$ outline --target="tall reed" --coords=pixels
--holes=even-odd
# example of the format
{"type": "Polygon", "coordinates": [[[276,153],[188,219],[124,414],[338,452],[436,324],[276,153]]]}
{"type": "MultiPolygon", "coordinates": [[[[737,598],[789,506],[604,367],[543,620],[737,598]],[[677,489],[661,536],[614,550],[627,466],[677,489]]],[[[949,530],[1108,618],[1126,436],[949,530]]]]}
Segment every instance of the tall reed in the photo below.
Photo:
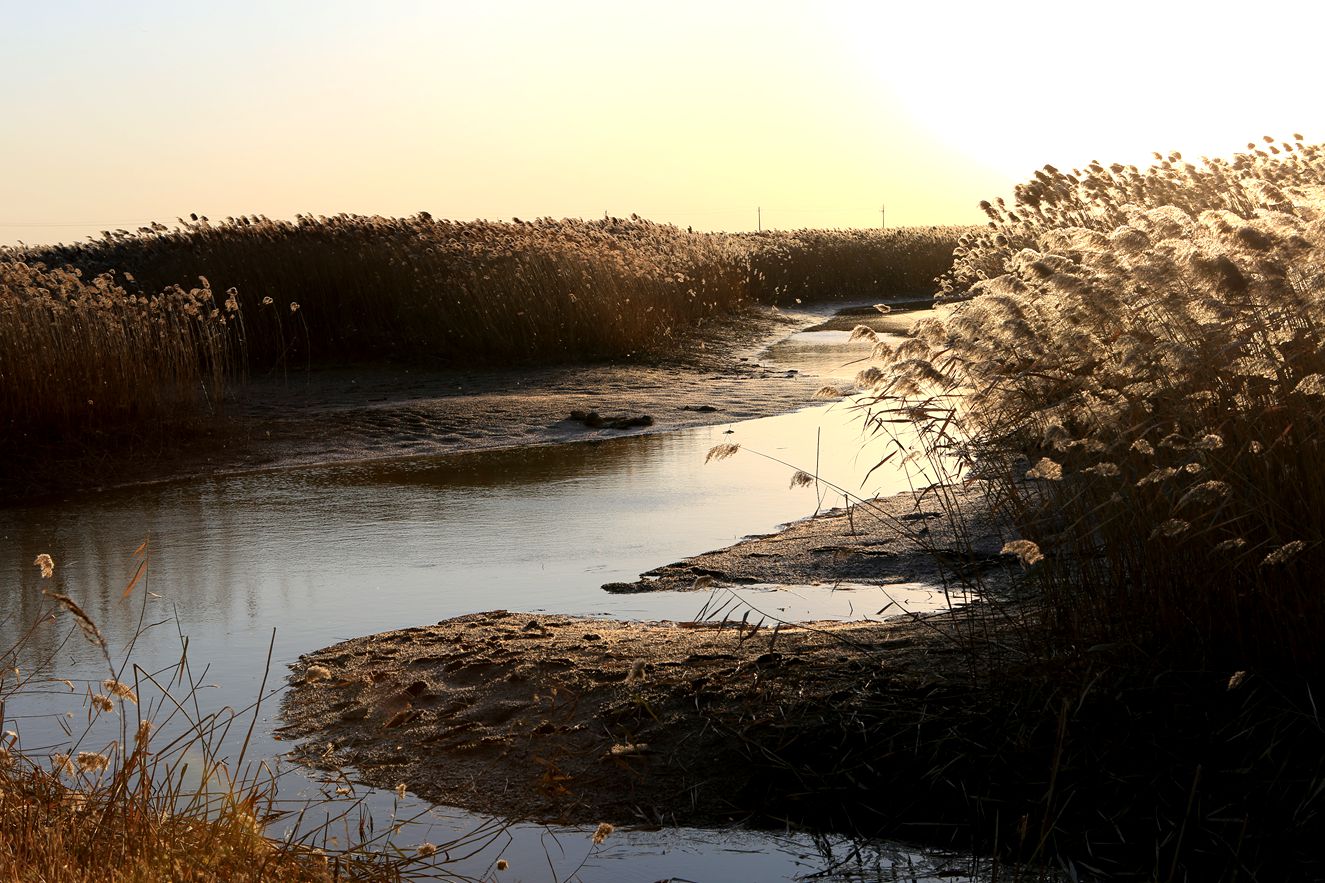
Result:
{"type": "Polygon", "coordinates": [[[940,226],[873,230],[803,230],[733,235],[750,254],[756,281],[753,296],[763,302],[788,303],[796,299],[806,301],[868,297],[926,296],[934,293],[936,278],[950,267],[956,242],[961,235],[975,232],[974,228],[940,226]]]}
{"type": "Polygon", "coordinates": [[[1053,632],[1072,647],[1116,641],[1185,665],[1318,671],[1325,662],[1319,636],[1325,626],[1325,600],[1317,578],[1325,561],[1325,151],[1319,146],[1267,138],[1229,161],[1204,159],[1198,167],[1172,153],[1147,170],[1095,163],[1069,174],[1047,167],[1017,191],[1014,205],[986,203],[988,229],[962,238],[952,270],[942,280],[943,298],[957,303],[948,318],[917,323],[916,340],[891,353],[890,394],[924,395],[923,390],[962,388],[966,393],[959,423],[967,454],[994,485],[1026,542],[1015,547],[1044,591],[1053,632]]]}
{"type": "Polygon", "coordinates": [[[882,232],[816,231],[738,235],[696,233],[637,219],[451,222],[422,213],[408,218],[302,216],[292,222],[245,216],[217,223],[194,217],[173,229],[160,225],[107,233],[92,243],[32,249],[0,249],[0,419],[7,440],[21,443],[219,402],[226,379],[237,379],[248,367],[259,372],[329,362],[384,360],[468,365],[563,362],[669,353],[691,328],[752,303],[933,291],[933,277],[947,267],[960,228],[922,228],[882,232]]]}
{"type": "Polygon", "coordinates": [[[904,277],[907,288],[928,285],[947,266],[958,231],[948,228],[874,235],[817,231],[753,236],[695,233],[638,219],[450,222],[423,214],[408,218],[304,216],[293,222],[244,217],[215,224],[203,219],[105,236],[94,243],[41,250],[24,256],[51,265],[74,265],[86,271],[129,270],[146,292],[205,276],[219,289],[237,288],[240,307],[247,318],[246,341],[253,359],[281,358],[308,347],[318,360],[380,358],[472,363],[594,359],[662,349],[686,328],[755,299],[772,300],[782,294],[832,296],[883,292],[904,277]],[[834,262],[850,267],[847,284],[818,275],[834,262]],[[284,316],[284,322],[262,321],[267,312],[284,316]]]}
{"type": "Polygon", "coordinates": [[[134,282],[109,272],[87,278],[77,269],[52,269],[19,261],[0,261],[0,428],[7,443],[43,444],[54,435],[80,432],[90,428],[157,416],[173,409],[220,401],[226,380],[238,367],[243,353],[236,349],[233,322],[237,308],[231,299],[229,308],[206,286],[187,290],[172,286],[150,295],[136,295],[123,286],[134,282]]]}

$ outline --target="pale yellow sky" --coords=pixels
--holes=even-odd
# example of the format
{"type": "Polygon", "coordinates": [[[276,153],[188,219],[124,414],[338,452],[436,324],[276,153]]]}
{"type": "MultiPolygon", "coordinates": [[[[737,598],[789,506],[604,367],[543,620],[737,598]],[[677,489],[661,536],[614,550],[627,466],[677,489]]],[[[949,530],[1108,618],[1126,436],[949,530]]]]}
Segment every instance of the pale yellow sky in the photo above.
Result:
{"type": "Polygon", "coordinates": [[[337,0],[211,4],[0,1],[0,80],[6,84],[5,120],[0,137],[0,243],[70,241],[104,229],[187,215],[428,212],[451,218],[638,215],[702,229],[753,229],[760,206],[765,227],[876,226],[886,202],[889,225],[979,222],[978,200],[1005,194],[1047,161],[1069,169],[1092,160],[1140,162],[1154,149],[1228,155],[1261,134],[1325,134],[1313,45],[1323,16],[1311,4],[1280,3],[1231,16],[1205,4],[930,3],[763,2],[429,2],[337,0]]]}

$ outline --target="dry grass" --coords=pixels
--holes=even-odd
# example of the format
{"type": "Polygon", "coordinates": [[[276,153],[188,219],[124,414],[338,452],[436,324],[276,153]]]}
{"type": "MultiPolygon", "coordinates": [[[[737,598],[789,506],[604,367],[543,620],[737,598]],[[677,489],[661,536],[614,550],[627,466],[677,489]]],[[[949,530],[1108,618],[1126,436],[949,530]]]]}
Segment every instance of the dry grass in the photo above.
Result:
{"type": "Polygon", "coordinates": [[[1095,164],[1069,175],[1047,168],[1018,190],[1014,207],[991,205],[989,232],[964,239],[943,289],[958,305],[946,322],[921,321],[915,343],[893,357],[893,391],[959,387],[968,393],[958,422],[967,453],[982,472],[996,478],[999,498],[1043,559],[1034,566],[1058,634],[1071,644],[1122,641],[1189,665],[1239,669],[1268,666],[1318,672],[1325,659],[1319,639],[1325,616],[1317,575],[1325,561],[1325,470],[1321,466],[1325,410],[1325,150],[1300,143],[1267,143],[1228,162],[1183,163],[1175,153],[1147,171],[1095,164]]]}
{"type": "Polygon", "coordinates": [[[950,267],[956,242],[962,235],[974,232],[972,228],[946,226],[869,230],[805,230],[738,235],[732,237],[749,253],[756,280],[752,296],[762,302],[786,304],[794,302],[870,297],[893,297],[905,294],[928,295],[935,290],[936,277],[950,267]]]}
{"type": "MultiPolygon", "coordinates": [[[[204,711],[185,651],[174,668],[152,674],[125,661],[113,662],[99,629],[66,594],[47,589],[50,608],[0,659],[0,715],[35,694],[75,682],[52,676],[49,661],[31,653],[31,640],[40,630],[58,628],[59,615],[70,615],[85,639],[102,650],[110,677],[83,686],[81,726],[67,731],[65,744],[26,748],[12,730],[0,737],[0,878],[9,880],[76,881],[267,881],[395,880],[436,873],[450,848],[472,851],[495,838],[500,828],[481,829],[453,844],[398,847],[398,824],[374,835],[359,801],[293,803],[278,798],[279,774],[264,762],[244,763],[252,730],[266,695],[248,709],[204,711]],[[246,735],[233,757],[222,753],[232,731],[246,735]],[[289,831],[279,839],[272,832],[289,831]]],[[[124,591],[125,604],[146,569],[146,544],[137,551],[142,566],[124,591]]],[[[48,555],[36,562],[53,586],[59,583],[48,555]]]]}
{"type": "Polygon", "coordinates": [[[249,350],[255,359],[279,358],[310,346],[316,359],[395,358],[467,363],[609,358],[668,347],[677,336],[708,317],[752,301],[932,290],[934,278],[948,266],[961,227],[887,231],[804,231],[747,235],[693,233],[639,219],[449,222],[421,214],[407,219],[342,215],[285,222],[261,218],[187,221],[174,230],[144,228],[134,234],[109,234],[90,244],[52,248],[25,255],[52,266],[74,265],[89,273],[114,269],[132,272],[144,292],[206,276],[216,288],[237,288],[249,350]],[[296,318],[287,313],[292,302],[302,307],[296,318]]]}
{"type": "Polygon", "coordinates": [[[0,423],[6,439],[38,444],[49,436],[153,417],[177,408],[219,401],[227,377],[238,367],[230,321],[234,317],[206,286],[187,291],[173,286],[151,296],[135,296],[111,273],[87,279],[76,269],[50,269],[21,262],[0,260],[0,423]]]}
{"type": "MultiPolygon", "coordinates": [[[[875,409],[922,416],[945,451],[959,451],[1016,532],[1004,552],[1021,560],[1029,589],[1019,638],[1023,661],[996,665],[981,697],[929,712],[953,724],[938,781],[963,795],[987,843],[1060,862],[1074,878],[1181,880],[1318,879],[1322,872],[1314,835],[1325,829],[1325,770],[1318,700],[1324,663],[1325,600],[1319,585],[1325,547],[1325,147],[1267,139],[1231,160],[1189,164],[1173,153],[1149,169],[1095,163],[1069,174],[1047,167],[1017,191],[1014,205],[987,204],[988,230],[964,237],[941,286],[952,311],[916,324],[911,342],[879,351],[875,409]]],[[[885,709],[878,733],[895,733],[885,709]]]]}
{"type": "Polygon", "coordinates": [[[164,799],[130,783],[124,767],[104,775],[81,771],[74,778],[17,761],[0,771],[0,875],[9,880],[38,879],[49,881],[176,880],[267,880],[320,881],[333,879],[332,866],[325,857],[310,849],[293,849],[262,837],[262,826],[248,806],[240,803],[223,806],[214,816],[172,812],[164,799]]]}
{"type": "Polygon", "coordinates": [[[0,249],[0,420],[8,437],[32,444],[48,437],[154,417],[185,406],[216,408],[228,380],[240,379],[245,371],[265,372],[338,361],[395,360],[456,364],[507,364],[623,358],[671,352],[697,325],[750,303],[932,291],[934,277],[948,266],[961,227],[886,231],[804,231],[743,235],[694,233],[637,219],[448,222],[423,214],[408,218],[339,216],[281,221],[247,216],[214,224],[204,219],[111,233],[87,244],[23,250],[0,249]]]}

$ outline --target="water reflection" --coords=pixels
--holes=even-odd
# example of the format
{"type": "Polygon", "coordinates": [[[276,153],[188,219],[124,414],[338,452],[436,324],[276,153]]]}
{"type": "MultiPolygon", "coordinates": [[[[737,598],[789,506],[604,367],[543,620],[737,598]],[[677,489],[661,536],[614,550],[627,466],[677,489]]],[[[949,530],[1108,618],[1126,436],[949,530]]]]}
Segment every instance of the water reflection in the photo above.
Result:
{"type": "MultiPolygon", "coordinates": [[[[600,586],[707,549],[714,549],[842,501],[822,485],[789,489],[790,463],[864,495],[898,492],[916,478],[879,469],[862,488],[861,477],[896,441],[862,438],[861,422],[848,404],[838,403],[762,420],[576,444],[250,474],[114,492],[69,502],[0,511],[0,570],[10,588],[0,601],[0,646],[7,646],[46,609],[33,557],[47,551],[58,561],[56,588],[77,598],[120,653],[138,628],[142,607],[119,596],[136,568],[131,552],[150,537],[151,566],[133,599],[145,599],[148,630],[136,642],[133,659],[147,670],[166,669],[180,657],[183,638],[196,665],[209,664],[209,703],[243,708],[257,696],[272,627],[276,628],[273,677],[278,682],[297,655],[341,639],[496,608],[647,619],[691,619],[707,597],[689,593],[607,595],[600,586]],[[724,442],[739,442],[748,451],[721,463],[704,464],[707,450],[724,442]]],[[[707,879],[774,879],[798,873],[808,840],[784,849],[761,834],[632,833],[618,841],[633,869],[648,857],[649,874],[707,879]],[[730,864],[730,843],[748,844],[739,865],[730,864]]],[[[889,600],[877,587],[835,592],[825,588],[754,587],[743,592],[787,618],[853,618],[873,613],[889,600]]],[[[773,357],[832,378],[854,376],[858,345],[846,344],[844,332],[817,332],[795,337],[773,357]]],[[[68,625],[38,628],[29,651],[33,659],[51,658],[58,676],[98,682],[106,672],[98,654],[81,640],[69,640],[68,625]]],[[[44,744],[60,736],[56,720],[43,714],[65,711],[68,698],[35,697],[8,712],[19,720],[25,744],[44,744]]],[[[519,826],[506,847],[545,868],[543,827],[519,826]]],[[[267,759],[281,755],[268,702],[250,750],[267,759]]],[[[616,879],[622,859],[609,849],[580,871],[582,879],[616,879]]],[[[454,832],[483,823],[466,813],[430,811],[430,819],[454,832]]],[[[399,811],[392,795],[371,794],[375,814],[399,811]]],[[[285,790],[298,795],[317,788],[296,771],[285,790]]]]}
{"type": "MultiPolygon", "coordinates": [[[[38,552],[51,552],[59,563],[59,585],[75,596],[110,636],[128,636],[136,625],[139,610],[118,598],[135,567],[129,553],[150,536],[153,561],[146,584],[155,619],[177,612],[196,653],[209,653],[227,675],[251,669],[250,655],[264,650],[268,628],[279,625],[279,660],[342,638],[496,607],[643,618],[689,618],[702,601],[688,594],[609,596],[598,589],[604,582],[632,580],[644,570],[708,548],[716,548],[843,501],[821,487],[788,488],[789,468],[769,458],[818,469],[826,479],[853,488],[879,454],[862,449],[859,425],[841,404],[733,425],[549,447],[244,475],[112,493],[76,502],[6,511],[0,556],[19,588],[4,599],[9,632],[34,618],[42,607],[37,571],[28,565],[38,552]],[[705,465],[706,451],[730,440],[759,452],[705,465]]],[[[866,490],[888,493],[906,487],[907,478],[879,470],[866,490]]],[[[176,652],[173,629],[163,642],[149,635],[137,652],[176,652]]],[[[827,597],[817,616],[842,616],[827,597]]],[[[80,644],[66,648],[76,662],[90,658],[80,644]]]]}
{"type": "Polygon", "coordinates": [[[851,330],[801,331],[769,347],[769,357],[777,363],[798,365],[801,371],[817,375],[825,380],[850,385],[858,373],[868,367],[874,344],[866,340],[850,341],[851,330]]]}

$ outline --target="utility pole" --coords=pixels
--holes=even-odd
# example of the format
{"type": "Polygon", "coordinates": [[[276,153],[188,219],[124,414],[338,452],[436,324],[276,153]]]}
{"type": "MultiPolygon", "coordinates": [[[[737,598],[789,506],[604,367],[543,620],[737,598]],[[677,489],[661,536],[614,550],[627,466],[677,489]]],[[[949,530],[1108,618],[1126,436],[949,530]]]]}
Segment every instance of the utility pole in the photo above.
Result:
{"type": "Polygon", "coordinates": [[[758,232],[762,232],[762,208],[757,206],[757,224],[758,232]]]}
{"type": "Polygon", "coordinates": [[[886,204],[881,204],[881,229],[886,229],[886,204]]]}

